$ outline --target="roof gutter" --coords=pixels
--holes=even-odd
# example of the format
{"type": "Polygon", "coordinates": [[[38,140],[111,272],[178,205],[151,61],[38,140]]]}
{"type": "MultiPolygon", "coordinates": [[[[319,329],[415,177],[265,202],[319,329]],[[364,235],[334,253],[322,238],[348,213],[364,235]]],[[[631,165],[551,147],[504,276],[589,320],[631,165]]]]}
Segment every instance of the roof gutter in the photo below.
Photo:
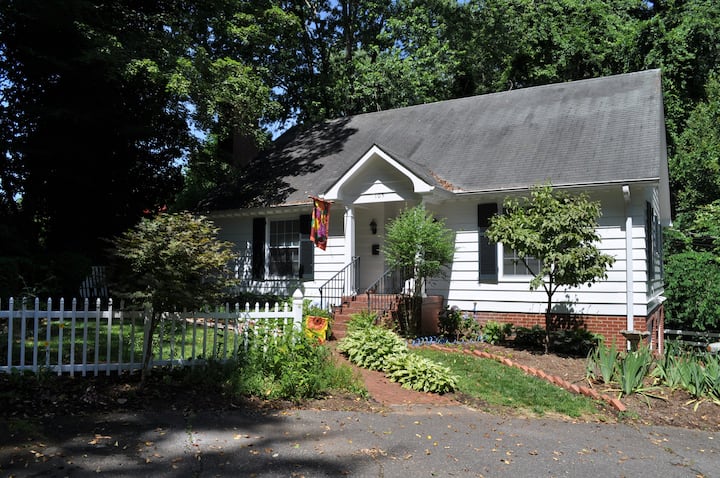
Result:
{"type": "MultiPolygon", "coordinates": [[[[642,178],[634,180],[601,181],[595,182],[577,183],[551,184],[552,188],[567,189],[585,189],[589,187],[596,187],[598,188],[616,185],[643,184],[653,184],[658,182],[661,178],[642,178]]],[[[531,186],[516,186],[518,187],[501,188],[481,189],[469,191],[458,191],[454,193],[457,196],[484,194],[520,192],[529,190],[531,186]]]]}
{"type": "Polygon", "coordinates": [[[299,203],[262,207],[215,210],[209,212],[204,215],[210,218],[248,217],[264,216],[289,213],[298,210],[307,210],[312,207],[313,204],[311,200],[310,200],[299,203]]]}

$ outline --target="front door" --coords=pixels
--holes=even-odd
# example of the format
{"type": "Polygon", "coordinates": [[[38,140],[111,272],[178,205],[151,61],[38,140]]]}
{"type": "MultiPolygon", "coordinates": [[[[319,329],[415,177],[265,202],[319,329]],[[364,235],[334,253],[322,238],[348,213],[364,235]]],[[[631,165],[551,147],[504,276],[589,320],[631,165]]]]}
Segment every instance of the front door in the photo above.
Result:
{"type": "Polygon", "coordinates": [[[386,228],[387,224],[395,218],[405,207],[405,202],[390,202],[388,203],[377,203],[360,206],[356,206],[355,221],[355,253],[360,259],[360,277],[359,292],[363,292],[382,276],[387,268],[383,254],[383,250],[386,228]]]}

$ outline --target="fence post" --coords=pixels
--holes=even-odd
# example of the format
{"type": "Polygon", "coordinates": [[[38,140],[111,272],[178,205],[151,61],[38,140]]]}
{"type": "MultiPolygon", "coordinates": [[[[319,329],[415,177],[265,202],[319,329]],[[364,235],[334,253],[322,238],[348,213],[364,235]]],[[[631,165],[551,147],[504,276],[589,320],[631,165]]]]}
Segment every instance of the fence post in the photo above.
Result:
{"type": "Polygon", "coordinates": [[[293,328],[298,332],[302,330],[303,322],[303,295],[299,288],[293,293],[293,328]]]}

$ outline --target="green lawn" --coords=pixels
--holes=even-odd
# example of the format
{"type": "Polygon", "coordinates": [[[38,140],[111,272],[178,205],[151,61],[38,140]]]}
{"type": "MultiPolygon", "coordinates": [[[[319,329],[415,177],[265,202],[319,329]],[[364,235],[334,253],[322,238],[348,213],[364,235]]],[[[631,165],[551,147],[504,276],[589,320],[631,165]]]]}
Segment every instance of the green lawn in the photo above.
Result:
{"type": "MultiPolygon", "coordinates": [[[[28,323],[23,340],[18,319],[14,324],[12,343],[12,365],[16,366],[21,363],[22,345],[24,344],[24,365],[33,365],[33,348],[37,339],[38,349],[37,358],[39,366],[48,365],[58,364],[58,353],[60,349],[62,364],[69,364],[73,354],[75,364],[83,363],[83,353],[86,363],[108,362],[138,363],[142,361],[143,338],[143,321],[139,318],[125,318],[122,323],[114,321],[108,334],[108,324],[104,321],[97,324],[93,318],[86,323],[82,320],[76,320],[73,342],[71,321],[67,319],[61,322],[55,319],[51,322],[49,339],[46,319],[40,321],[36,340],[32,323],[28,323]]],[[[194,358],[226,358],[232,356],[235,350],[243,347],[243,335],[236,335],[232,329],[225,330],[225,321],[219,322],[217,330],[212,323],[206,327],[199,323],[194,326],[191,321],[179,320],[166,320],[161,323],[155,333],[153,350],[155,360],[188,360],[194,358]]],[[[0,364],[6,364],[8,347],[8,329],[0,330],[0,364]]]]}
{"type": "Polygon", "coordinates": [[[458,392],[487,403],[490,407],[503,406],[540,416],[552,413],[575,418],[599,413],[598,408],[593,401],[583,396],[573,394],[561,388],[557,387],[535,377],[524,374],[521,370],[501,364],[493,360],[476,357],[470,355],[426,349],[412,349],[412,352],[450,368],[457,377],[458,392]]]}

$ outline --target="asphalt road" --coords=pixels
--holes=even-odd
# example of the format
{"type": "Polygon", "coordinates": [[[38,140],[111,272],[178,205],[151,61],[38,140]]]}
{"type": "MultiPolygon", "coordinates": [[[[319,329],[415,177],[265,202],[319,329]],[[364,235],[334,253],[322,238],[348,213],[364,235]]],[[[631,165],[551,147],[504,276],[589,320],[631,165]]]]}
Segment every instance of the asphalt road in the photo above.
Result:
{"type": "Polygon", "coordinates": [[[195,413],[165,412],[58,418],[34,427],[23,421],[0,423],[0,477],[305,477],[344,476],[365,477],[587,477],[720,477],[720,433],[664,427],[634,427],[616,424],[576,423],[548,420],[497,417],[458,406],[440,408],[416,407],[397,407],[390,414],[310,410],[258,413],[241,411],[195,413]]]}

